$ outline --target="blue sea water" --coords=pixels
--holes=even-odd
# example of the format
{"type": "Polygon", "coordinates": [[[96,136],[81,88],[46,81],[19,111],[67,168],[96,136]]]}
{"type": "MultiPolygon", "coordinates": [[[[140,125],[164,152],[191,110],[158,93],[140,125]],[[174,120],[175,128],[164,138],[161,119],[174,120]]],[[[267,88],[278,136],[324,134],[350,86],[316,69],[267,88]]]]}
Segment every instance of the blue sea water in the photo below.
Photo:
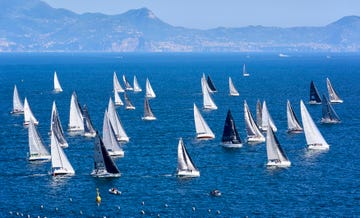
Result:
{"type": "Polygon", "coordinates": [[[360,161],[359,130],[360,56],[356,54],[335,54],[330,57],[323,54],[293,54],[286,58],[273,54],[50,54],[0,54],[0,202],[0,217],[14,217],[20,215],[35,217],[136,217],[144,216],[185,217],[360,217],[360,161]],[[81,104],[87,104],[94,125],[101,133],[103,115],[112,92],[112,75],[115,70],[120,80],[124,73],[131,82],[134,74],[145,91],[145,81],[148,76],[157,97],[149,101],[157,120],[150,122],[142,121],[144,93],[128,93],[136,108],[134,111],[127,111],[121,106],[117,110],[131,142],[124,145],[125,157],[115,160],[122,174],[121,178],[95,178],[90,175],[93,168],[93,139],[65,134],[70,147],[64,150],[77,173],[73,176],[65,178],[49,176],[51,163],[31,163],[27,160],[28,144],[27,129],[22,125],[24,117],[11,115],[13,89],[16,84],[22,98],[27,97],[33,112],[39,121],[38,129],[46,145],[50,143],[48,135],[52,102],[56,101],[63,128],[67,129],[71,92],[76,91],[81,104]],[[267,161],[265,144],[247,145],[239,149],[225,149],[219,145],[227,110],[231,109],[240,136],[244,139],[246,134],[244,124],[243,101],[247,100],[251,111],[255,115],[255,104],[258,99],[265,100],[272,117],[278,128],[277,137],[292,163],[292,167],[285,169],[269,169],[265,166],[267,161]],[[307,150],[304,134],[290,135],[286,133],[286,99],[290,100],[299,119],[299,100],[308,101],[310,80],[314,81],[320,93],[327,93],[325,78],[330,78],[334,87],[345,101],[333,107],[343,121],[338,125],[320,125],[321,105],[306,106],[330,147],[326,152],[312,152],[307,150]],[[202,99],[200,81],[202,74],[210,75],[218,90],[213,96],[219,110],[201,112],[216,136],[214,140],[196,141],[193,117],[193,102],[202,108],[202,99]],[[189,152],[202,175],[193,179],[179,179],[174,175],[177,164],[177,145],[179,137],[183,138],[189,152]],[[54,70],[56,70],[64,91],[58,94],[52,92],[54,70]],[[229,75],[240,93],[240,97],[229,97],[228,80],[229,75]],[[107,190],[112,187],[118,187],[122,192],[121,196],[110,195],[107,190]],[[222,197],[211,197],[208,192],[218,188],[222,193],[222,197]],[[242,66],[245,62],[251,77],[242,77],[242,66]],[[95,201],[97,187],[103,200],[99,206],[95,201]]]}

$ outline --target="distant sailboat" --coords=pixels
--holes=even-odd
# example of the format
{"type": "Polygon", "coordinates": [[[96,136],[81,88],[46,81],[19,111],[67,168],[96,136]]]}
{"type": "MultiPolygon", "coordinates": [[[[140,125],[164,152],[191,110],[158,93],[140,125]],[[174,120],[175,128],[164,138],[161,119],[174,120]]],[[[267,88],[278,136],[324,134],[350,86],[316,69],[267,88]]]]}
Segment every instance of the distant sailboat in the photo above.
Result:
{"type": "Polygon", "coordinates": [[[119,177],[121,176],[120,172],[118,168],[110,156],[104,145],[104,144],[99,135],[100,134],[96,134],[96,136],[94,146],[94,169],[91,174],[92,176],[99,177],[119,177]]]}
{"type": "Polygon", "coordinates": [[[235,87],[232,81],[231,77],[229,77],[229,91],[230,91],[229,95],[232,96],[239,96],[239,93],[235,87]]]}
{"type": "Polygon", "coordinates": [[[52,174],[53,176],[62,175],[71,175],[75,174],[75,172],[72,166],[63,150],[60,145],[54,133],[51,133],[51,146],[50,144],[51,150],[51,158],[52,174]]]}
{"type": "Polygon", "coordinates": [[[120,121],[119,117],[117,113],[113,102],[111,98],[109,99],[108,108],[108,114],[112,127],[113,127],[118,141],[127,142],[129,142],[129,138],[126,133],[120,121]]]}
{"type": "Polygon", "coordinates": [[[243,64],[243,76],[246,77],[250,76],[250,75],[246,70],[246,66],[247,65],[243,64]]]}
{"type": "Polygon", "coordinates": [[[332,106],[328,100],[325,95],[323,95],[322,104],[322,116],[321,123],[335,124],[341,122],[340,118],[339,117],[336,113],[332,106]]]}
{"type": "Polygon", "coordinates": [[[329,95],[329,99],[331,103],[343,103],[343,100],[342,100],[334,89],[329,79],[330,78],[326,78],[327,87],[329,95]]]}
{"type": "Polygon", "coordinates": [[[240,138],[236,128],[235,123],[230,110],[228,110],[227,115],[224,126],[223,134],[222,139],[222,144],[224,147],[233,148],[238,148],[243,146],[243,145],[240,138]]]}
{"type": "Polygon", "coordinates": [[[124,152],[120,145],[120,144],[117,139],[116,136],[113,126],[112,127],[111,123],[109,119],[108,112],[106,109],[104,116],[103,125],[103,142],[110,156],[118,156],[122,157],[124,156],[124,152]]]}
{"type": "Polygon", "coordinates": [[[49,160],[51,159],[51,155],[50,154],[47,150],[41,138],[39,133],[32,120],[30,120],[28,131],[29,152],[29,161],[40,161],[49,160]]]}
{"type": "Polygon", "coordinates": [[[132,103],[128,97],[129,96],[125,93],[124,92],[125,105],[125,109],[128,110],[135,110],[135,107],[132,103]]]}
{"type": "Polygon", "coordinates": [[[311,81],[310,88],[310,99],[309,104],[321,104],[321,99],[318,91],[313,81],[311,81]]]}
{"type": "Polygon", "coordinates": [[[188,153],[183,141],[182,138],[180,138],[178,144],[178,161],[177,172],[177,176],[182,177],[198,177],[200,176],[200,172],[196,167],[193,162],[189,154],[188,153]]]}
{"type": "Polygon", "coordinates": [[[262,124],[262,106],[260,101],[258,98],[256,106],[256,123],[259,128],[261,128],[262,124]]]}
{"type": "Polygon", "coordinates": [[[308,145],[308,149],[317,150],[327,150],[329,149],[329,145],[325,140],[310,115],[305,106],[305,105],[302,100],[300,102],[302,122],[307,144],[308,145]]]}
{"type": "Polygon", "coordinates": [[[59,141],[61,147],[66,148],[68,147],[68,144],[65,138],[59,115],[57,109],[55,101],[53,101],[51,117],[50,132],[50,133],[54,133],[58,140],[58,143],[59,141]]]}
{"type": "Polygon", "coordinates": [[[195,103],[194,104],[194,120],[195,124],[196,134],[197,139],[211,139],[215,138],[215,136],[211,129],[210,129],[208,125],[202,116],[200,112],[195,103]]]}
{"type": "Polygon", "coordinates": [[[247,134],[247,142],[252,143],[258,143],[265,142],[265,138],[264,136],[261,132],[254,120],[247,103],[245,99],[244,104],[244,117],[247,134]]]}
{"type": "Polygon", "coordinates": [[[274,132],[278,131],[277,130],[277,127],[276,127],[272,118],[268,110],[266,103],[266,102],[264,99],[262,106],[262,122],[261,129],[262,131],[266,131],[268,128],[269,123],[274,132]]]}
{"type": "Polygon", "coordinates": [[[123,73],[123,76],[122,76],[125,88],[125,90],[130,91],[134,90],[133,89],[130,84],[126,78],[126,77],[123,73]]]}
{"type": "Polygon", "coordinates": [[[203,98],[203,108],[205,109],[212,110],[216,110],[217,108],[217,107],[210,95],[208,90],[209,90],[205,77],[204,75],[201,79],[201,83],[203,98]]]}
{"type": "Polygon", "coordinates": [[[83,113],[80,105],[75,91],[72,94],[71,98],[70,107],[69,122],[68,127],[68,131],[73,132],[85,131],[84,130],[83,113]]]}
{"type": "Polygon", "coordinates": [[[116,106],[123,106],[124,104],[120,97],[118,92],[116,91],[114,91],[114,102],[116,106]]]}
{"type": "Polygon", "coordinates": [[[31,109],[27,100],[27,98],[25,98],[24,103],[24,125],[29,125],[31,119],[33,121],[34,125],[38,125],[39,122],[38,122],[33,113],[31,109]]]}
{"type": "Polygon", "coordinates": [[[120,84],[117,77],[116,72],[114,72],[113,77],[113,85],[114,91],[119,92],[124,92],[124,90],[120,84]]]}
{"type": "Polygon", "coordinates": [[[14,86],[13,97],[13,108],[11,112],[13,114],[23,114],[24,112],[24,108],[23,104],[20,99],[18,91],[16,85],[14,86]]]}
{"type": "Polygon", "coordinates": [[[303,130],[294,112],[289,100],[287,100],[287,124],[288,128],[287,132],[290,133],[299,133],[303,132],[303,130]]]}
{"type": "Polygon", "coordinates": [[[141,92],[142,90],[139,84],[135,75],[134,74],[133,85],[134,89],[133,87],[134,92],[141,92]]]}
{"type": "Polygon", "coordinates": [[[145,98],[144,101],[144,116],[141,118],[144,120],[148,120],[148,121],[152,120],[156,120],[156,118],[153,113],[150,106],[148,98],[145,98]]]}
{"type": "Polygon", "coordinates": [[[269,167],[288,167],[292,164],[291,163],[285,153],[271,127],[267,129],[266,142],[266,148],[268,160],[267,165],[269,167]]]}
{"type": "Polygon", "coordinates": [[[212,92],[217,92],[217,90],[215,86],[210,77],[211,76],[207,76],[207,83],[209,90],[209,92],[214,93],[212,92]]]}
{"type": "Polygon", "coordinates": [[[85,104],[83,107],[83,115],[84,131],[84,136],[89,137],[95,137],[96,135],[96,131],[93,126],[88,110],[87,106],[85,104]]]}
{"type": "Polygon", "coordinates": [[[54,92],[62,92],[63,90],[58,79],[56,71],[54,73],[54,92]]]}
{"type": "Polygon", "coordinates": [[[148,78],[146,80],[146,92],[145,97],[148,98],[155,98],[156,96],[156,95],[152,87],[148,78]]]}

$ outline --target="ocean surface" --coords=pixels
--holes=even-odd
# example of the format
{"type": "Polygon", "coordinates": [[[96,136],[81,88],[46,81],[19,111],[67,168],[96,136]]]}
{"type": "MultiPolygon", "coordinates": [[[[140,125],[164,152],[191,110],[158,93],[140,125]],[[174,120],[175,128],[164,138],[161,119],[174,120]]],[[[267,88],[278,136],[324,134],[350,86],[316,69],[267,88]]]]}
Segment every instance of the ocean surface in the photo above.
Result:
{"type": "Polygon", "coordinates": [[[360,136],[359,132],[360,122],[360,54],[292,54],[284,57],[277,54],[56,54],[49,53],[40,54],[0,54],[0,217],[32,216],[39,217],[240,217],[360,217],[360,136]],[[90,175],[93,168],[93,154],[94,140],[79,136],[71,136],[66,132],[69,147],[64,150],[76,172],[73,177],[54,177],[50,175],[51,162],[31,163],[27,160],[28,146],[28,134],[23,125],[23,115],[11,116],[13,88],[16,83],[21,99],[27,97],[31,108],[39,123],[38,129],[45,143],[50,145],[49,132],[52,101],[56,101],[63,128],[67,130],[71,92],[76,91],[80,104],[87,105],[94,126],[101,132],[103,116],[113,89],[112,77],[115,70],[121,83],[123,73],[131,83],[135,74],[143,90],[139,93],[127,92],[136,109],[132,112],[120,107],[116,109],[130,139],[129,143],[123,145],[125,156],[115,160],[122,174],[120,178],[95,178],[90,175]],[[226,113],[230,108],[241,138],[245,140],[246,135],[244,123],[243,102],[247,102],[254,116],[257,99],[266,100],[269,111],[278,129],[277,136],[292,165],[286,169],[268,169],[265,143],[254,145],[245,144],[240,149],[225,149],[220,144],[226,113]],[[321,105],[306,105],[326,141],[330,144],[330,150],[323,152],[314,152],[307,150],[304,134],[287,135],[286,100],[290,100],[297,116],[300,120],[300,99],[308,103],[310,81],[314,81],[320,93],[327,95],[326,80],[327,76],[345,103],[333,105],[342,122],[338,125],[321,125],[321,105]],[[200,80],[203,73],[210,76],[218,91],[212,96],[219,109],[214,111],[200,111],[217,137],[213,140],[199,141],[195,139],[195,130],[193,116],[193,102],[202,109],[202,100],[200,80]],[[201,173],[200,178],[180,179],[175,176],[177,164],[177,146],[180,136],[184,139],[188,151],[201,173]],[[157,120],[148,122],[142,120],[146,77],[150,80],[157,97],[149,101],[157,120]],[[53,76],[55,69],[64,91],[57,94],[53,93],[53,76]],[[229,75],[240,93],[239,97],[229,97],[228,79],[229,75]],[[117,196],[107,193],[112,186],[122,191],[122,195],[117,196]],[[209,194],[212,189],[219,189],[223,194],[219,197],[213,197],[209,194]],[[242,64],[246,64],[250,77],[242,77],[242,64]],[[103,200],[99,206],[95,201],[97,187],[103,200]]]}

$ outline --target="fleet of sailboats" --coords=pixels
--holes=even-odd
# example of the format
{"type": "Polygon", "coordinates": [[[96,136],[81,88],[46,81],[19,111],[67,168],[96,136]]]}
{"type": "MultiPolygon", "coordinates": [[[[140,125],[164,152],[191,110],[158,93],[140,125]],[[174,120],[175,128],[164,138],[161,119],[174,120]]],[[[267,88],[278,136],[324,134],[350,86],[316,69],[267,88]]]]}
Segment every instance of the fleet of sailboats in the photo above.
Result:
{"type": "Polygon", "coordinates": [[[200,112],[195,103],[194,104],[194,118],[196,133],[196,138],[199,139],[214,139],[215,137],[214,133],[212,131],[202,116],[200,112]]]}
{"type": "Polygon", "coordinates": [[[313,81],[311,81],[310,86],[310,97],[309,104],[321,104],[321,100],[320,95],[313,81]]]}
{"type": "Polygon", "coordinates": [[[24,103],[24,125],[29,125],[30,121],[31,121],[35,124],[33,125],[38,125],[39,122],[38,121],[35,117],[33,113],[27,100],[27,98],[25,98],[24,103]]]}
{"type": "Polygon", "coordinates": [[[203,108],[209,110],[216,110],[217,108],[216,104],[215,103],[211,97],[209,92],[209,88],[205,77],[204,75],[201,79],[201,83],[203,98],[203,108]]]}
{"type": "Polygon", "coordinates": [[[227,116],[225,121],[223,133],[222,138],[222,146],[230,148],[238,148],[243,146],[241,139],[236,128],[235,122],[232,116],[230,109],[229,109],[227,113],[227,116]]]}
{"type": "Polygon", "coordinates": [[[332,106],[329,101],[326,97],[327,96],[323,95],[322,104],[322,115],[321,122],[324,123],[333,124],[340,123],[341,121],[339,117],[332,106]]]}
{"type": "Polygon", "coordinates": [[[303,130],[294,112],[289,100],[287,100],[287,124],[288,128],[287,132],[290,133],[299,133],[303,132],[303,130]]]}
{"type": "Polygon", "coordinates": [[[38,131],[32,120],[30,120],[28,131],[28,135],[29,153],[29,161],[43,161],[50,160],[51,158],[51,156],[49,152],[48,152],[38,131]]]}
{"type": "Polygon", "coordinates": [[[239,96],[239,93],[235,87],[232,81],[231,77],[229,77],[229,95],[232,96],[239,96]]]}
{"type": "Polygon", "coordinates": [[[329,97],[331,103],[343,103],[343,101],[339,96],[333,87],[329,79],[330,78],[326,78],[326,82],[328,91],[329,97]]]}
{"type": "Polygon", "coordinates": [[[245,99],[244,101],[244,117],[247,135],[247,142],[250,143],[258,143],[265,142],[265,138],[263,134],[261,132],[259,128],[255,122],[247,103],[245,99]]]}
{"type": "Polygon", "coordinates": [[[178,144],[178,161],[177,172],[177,176],[182,177],[198,177],[200,176],[200,172],[196,167],[187,151],[187,150],[182,139],[183,138],[180,138],[178,144]]]}
{"type": "Polygon", "coordinates": [[[75,172],[71,164],[63,150],[60,145],[57,138],[54,133],[51,133],[51,145],[50,143],[51,151],[51,166],[52,174],[53,176],[64,175],[73,175],[76,173],[75,172]]]}
{"type": "Polygon", "coordinates": [[[148,78],[146,80],[146,90],[145,97],[148,98],[155,98],[156,96],[156,95],[152,87],[148,78]]]}
{"type": "Polygon", "coordinates": [[[20,99],[19,95],[16,84],[14,87],[13,96],[13,108],[11,112],[13,114],[23,114],[24,112],[24,106],[21,100],[20,99]]]}
{"type": "Polygon", "coordinates": [[[54,73],[54,92],[62,92],[63,90],[60,84],[56,71],[54,73]]]}
{"type": "Polygon", "coordinates": [[[267,166],[272,167],[288,167],[292,164],[291,163],[286,155],[279,142],[271,127],[267,129],[266,140],[266,147],[267,155],[268,159],[267,166]]]}
{"type": "Polygon", "coordinates": [[[144,102],[144,116],[141,118],[144,120],[150,121],[152,120],[156,120],[156,117],[154,115],[150,106],[148,98],[145,97],[144,102]]]}

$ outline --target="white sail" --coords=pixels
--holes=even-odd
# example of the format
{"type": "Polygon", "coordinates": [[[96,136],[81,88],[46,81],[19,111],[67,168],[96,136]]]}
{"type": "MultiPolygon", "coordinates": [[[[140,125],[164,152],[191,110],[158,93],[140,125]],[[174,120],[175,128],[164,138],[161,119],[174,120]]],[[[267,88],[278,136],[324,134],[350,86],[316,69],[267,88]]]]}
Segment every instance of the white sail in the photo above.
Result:
{"type": "Polygon", "coordinates": [[[150,98],[155,98],[156,96],[156,95],[152,87],[148,78],[146,80],[146,92],[145,97],[150,98]]]}
{"type": "Polygon", "coordinates": [[[127,142],[129,142],[129,138],[126,133],[120,121],[119,117],[117,113],[113,102],[111,98],[109,99],[108,108],[108,114],[112,127],[113,127],[118,141],[127,142]]]}
{"type": "Polygon", "coordinates": [[[201,79],[201,83],[203,98],[203,105],[204,109],[212,110],[216,110],[217,108],[216,104],[214,102],[209,93],[207,82],[205,77],[203,76],[201,79]]]}
{"type": "Polygon", "coordinates": [[[303,131],[302,127],[301,127],[299,122],[295,115],[295,114],[289,100],[287,100],[287,120],[288,130],[286,130],[290,133],[299,133],[303,131]]]}
{"type": "Polygon", "coordinates": [[[326,78],[327,87],[329,95],[329,99],[331,103],[343,103],[343,100],[342,100],[334,89],[329,79],[330,78],[326,78]]]}
{"type": "Polygon", "coordinates": [[[303,126],[304,131],[308,147],[308,149],[321,150],[325,150],[329,149],[329,145],[325,140],[314,122],[305,106],[305,105],[301,99],[300,103],[301,111],[301,115],[303,126]]]}
{"type": "Polygon", "coordinates": [[[250,110],[246,101],[245,99],[244,104],[244,118],[246,127],[247,135],[247,142],[253,143],[260,142],[264,142],[265,140],[265,138],[263,134],[262,134],[254,120],[250,110]]]}
{"type": "Polygon", "coordinates": [[[198,177],[200,176],[200,172],[199,171],[195,166],[189,155],[183,142],[182,138],[180,138],[178,144],[178,158],[177,175],[181,177],[198,177]]]}
{"type": "Polygon", "coordinates": [[[116,72],[114,72],[113,77],[113,85],[114,91],[119,92],[124,92],[124,90],[120,84],[117,77],[116,72]]]}
{"type": "Polygon", "coordinates": [[[243,76],[248,77],[246,76],[250,76],[250,75],[246,70],[246,66],[247,65],[243,64],[243,76]]]}
{"type": "Polygon", "coordinates": [[[230,96],[239,96],[239,93],[235,87],[232,81],[231,77],[229,77],[229,86],[230,96]]]}
{"type": "Polygon", "coordinates": [[[116,136],[113,128],[111,124],[109,119],[107,110],[105,110],[105,112],[103,122],[103,141],[104,145],[110,156],[119,156],[123,157],[124,156],[124,152],[116,138],[116,136]]]}
{"type": "Polygon", "coordinates": [[[50,133],[52,133],[53,132],[56,136],[59,142],[61,147],[65,148],[68,147],[68,144],[65,138],[62,126],[60,120],[56,105],[55,101],[53,101],[51,117],[50,129],[50,133]]]}
{"type": "Polygon", "coordinates": [[[75,90],[72,94],[71,98],[70,107],[69,122],[68,127],[68,131],[84,131],[84,127],[82,111],[78,101],[76,93],[75,94],[75,90]]]}
{"type": "Polygon", "coordinates": [[[54,176],[59,175],[69,174],[70,175],[75,174],[75,172],[72,166],[64,152],[59,143],[54,133],[51,133],[51,146],[50,144],[51,150],[51,157],[52,169],[52,173],[54,176]]]}
{"type": "Polygon", "coordinates": [[[29,125],[31,119],[35,125],[39,125],[37,124],[39,123],[33,114],[33,112],[32,112],[28,102],[27,99],[28,98],[25,98],[24,103],[24,125],[29,125]]]}
{"type": "Polygon", "coordinates": [[[262,110],[262,125],[261,127],[262,131],[266,131],[268,128],[268,126],[269,124],[275,133],[277,131],[277,127],[276,127],[272,118],[267,108],[266,101],[263,101],[262,110]]]}
{"type": "Polygon", "coordinates": [[[62,92],[63,90],[58,79],[56,71],[54,73],[54,92],[62,92]]]}
{"type": "Polygon", "coordinates": [[[266,148],[268,160],[267,165],[273,167],[273,166],[280,167],[289,167],[291,164],[282,148],[271,127],[267,129],[266,142],[266,148]]]}
{"type": "Polygon", "coordinates": [[[116,106],[123,106],[124,104],[120,97],[119,93],[118,92],[114,90],[114,102],[116,106]]]}
{"type": "Polygon", "coordinates": [[[123,76],[122,76],[125,88],[125,90],[132,91],[133,89],[130,84],[126,78],[126,77],[123,73],[123,76]]]}
{"type": "Polygon", "coordinates": [[[215,138],[215,136],[211,129],[210,129],[208,125],[202,116],[195,103],[194,104],[194,118],[196,133],[196,137],[199,139],[211,139],[215,138]]]}
{"type": "Polygon", "coordinates": [[[134,74],[133,84],[133,88],[134,92],[141,92],[142,90],[139,84],[135,75],[134,74]]]}
{"type": "Polygon", "coordinates": [[[16,85],[14,86],[13,97],[13,108],[11,112],[13,114],[23,114],[24,112],[24,108],[23,104],[20,99],[18,91],[16,85]]]}
{"type": "Polygon", "coordinates": [[[40,135],[31,119],[30,121],[28,131],[29,151],[29,159],[30,161],[41,160],[49,160],[51,159],[51,155],[50,154],[45,147],[45,146],[40,136],[40,135]]]}
{"type": "Polygon", "coordinates": [[[150,106],[148,98],[145,97],[144,102],[144,116],[141,118],[144,120],[148,120],[148,121],[152,120],[156,120],[156,117],[154,115],[150,106]]]}

